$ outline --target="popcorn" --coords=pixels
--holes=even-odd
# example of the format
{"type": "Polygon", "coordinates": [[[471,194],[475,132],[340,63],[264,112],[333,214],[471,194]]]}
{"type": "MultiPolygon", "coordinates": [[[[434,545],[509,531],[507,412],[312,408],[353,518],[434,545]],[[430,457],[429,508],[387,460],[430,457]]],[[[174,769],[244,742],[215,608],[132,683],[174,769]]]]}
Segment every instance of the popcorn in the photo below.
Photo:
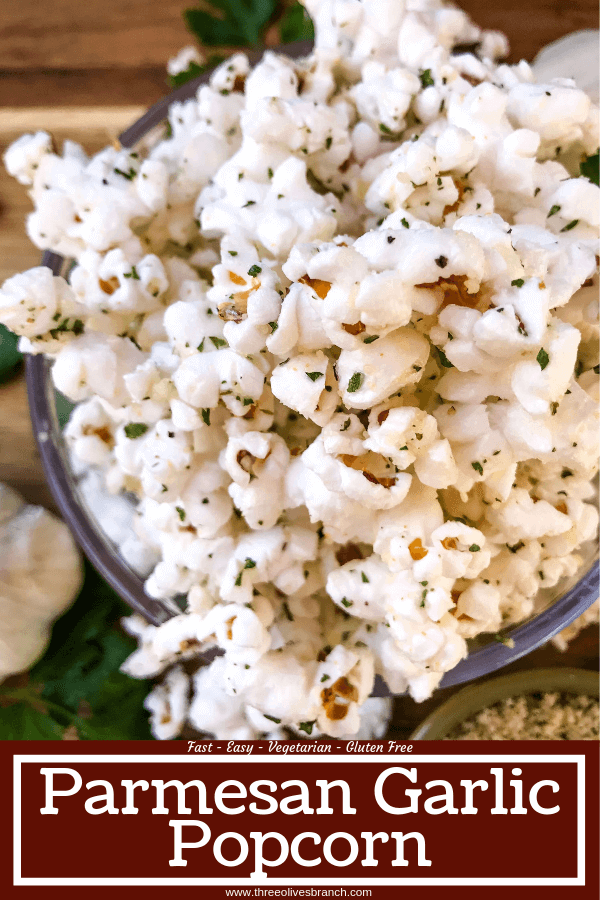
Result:
{"type": "MultiPolygon", "coordinates": [[[[423,701],[467,652],[467,641],[530,616],[538,591],[576,574],[598,527],[591,482],[597,471],[597,312],[598,188],[579,173],[582,159],[597,149],[597,111],[568,78],[538,84],[528,64],[497,65],[508,49],[501,34],[479,30],[463,12],[436,0],[408,9],[393,0],[306,0],[316,25],[315,51],[299,61],[268,51],[253,69],[242,52],[223,62],[190,100],[170,105],[169,136],[136,150],[109,147],[92,157],[68,141],[60,154],[44,132],[19,138],[5,153],[6,167],[29,190],[35,206],[27,228],[36,245],[75,259],[68,281],[40,266],[8,280],[0,290],[0,320],[20,336],[22,349],[50,357],[55,386],[77,404],[64,433],[85,495],[126,561],[146,577],[146,593],[171,605],[173,618],[158,627],[127,620],[140,645],[124,666],[134,677],[165,675],[146,700],[155,737],[175,738],[185,722],[219,738],[381,735],[390,704],[368,700],[376,673],[394,690],[423,701]],[[207,651],[220,655],[187,675],[207,651]],[[477,43],[477,55],[459,49],[477,43]]],[[[169,63],[172,76],[205,61],[191,47],[169,63]]]]}
{"type": "Polygon", "coordinates": [[[71,274],[71,284],[77,298],[85,307],[104,312],[131,313],[149,312],[160,306],[160,297],[168,289],[168,283],[161,260],[154,254],[132,254],[126,255],[121,248],[112,250],[102,257],[98,252],[86,251],[81,255],[79,264],[71,274]]]}
{"type": "Polygon", "coordinates": [[[299,412],[319,425],[325,425],[331,416],[339,398],[333,385],[337,387],[331,363],[322,351],[318,351],[314,354],[304,354],[296,356],[281,364],[272,372],[271,385],[274,396],[288,407],[299,412]]]}
{"type": "Polygon", "coordinates": [[[557,79],[549,85],[519,83],[510,90],[507,107],[508,113],[521,125],[535,130],[543,141],[556,141],[563,140],[567,143],[573,143],[581,136],[581,126],[586,119],[590,108],[590,101],[584,92],[576,88],[574,84],[567,79],[557,79]]]}
{"type": "Polygon", "coordinates": [[[368,409],[387,398],[401,388],[421,380],[419,374],[425,365],[429,354],[429,346],[426,340],[413,329],[400,329],[377,341],[362,345],[353,350],[342,350],[336,366],[344,403],[348,408],[368,409]]]}
{"type": "Polygon", "coordinates": [[[220,657],[209,666],[200,669],[193,678],[194,694],[189,711],[189,720],[193,727],[202,732],[210,732],[217,739],[247,740],[257,738],[257,732],[252,725],[243,698],[228,695],[225,690],[224,671],[226,664],[220,657]]]}
{"type": "Polygon", "coordinates": [[[167,71],[170,76],[175,76],[188,70],[192,64],[199,66],[204,65],[205,58],[195,46],[186,46],[179,51],[176,56],[170,59],[167,64],[167,71]]]}
{"type": "Polygon", "coordinates": [[[150,725],[153,736],[159,740],[169,740],[177,737],[186,719],[188,712],[189,679],[181,667],[175,665],[167,674],[161,684],[155,686],[144,702],[144,706],[150,713],[150,725]]]}
{"type": "Polygon", "coordinates": [[[290,456],[289,451],[284,440],[276,435],[265,435],[259,432],[247,432],[243,437],[237,440],[231,439],[223,456],[223,466],[233,479],[229,487],[229,493],[235,505],[239,509],[248,525],[254,529],[274,527],[284,509],[284,479],[290,456]]]}
{"type": "Polygon", "coordinates": [[[52,139],[46,132],[38,132],[34,135],[28,134],[23,135],[10,145],[5,154],[4,160],[7,171],[22,184],[31,185],[34,179],[34,175],[44,154],[52,152],[52,139]]]}
{"type": "Polygon", "coordinates": [[[99,465],[108,461],[115,442],[114,434],[115,424],[98,400],[94,398],[75,407],[63,434],[75,457],[85,463],[92,465],[99,465]]]}
{"type": "Polygon", "coordinates": [[[125,385],[125,376],[145,360],[145,356],[129,339],[113,335],[98,332],[84,334],[74,337],[58,355],[52,369],[52,376],[56,388],[72,400],[76,402],[96,396],[117,407],[127,402],[128,396],[125,385]]]}
{"type": "Polygon", "coordinates": [[[53,276],[50,270],[45,267],[38,267],[8,279],[3,285],[0,291],[0,314],[4,324],[18,335],[32,339],[37,335],[39,340],[58,340],[63,344],[83,330],[83,323],[78,317],[79,310],[72,291],[62,278],[53,276]]]}

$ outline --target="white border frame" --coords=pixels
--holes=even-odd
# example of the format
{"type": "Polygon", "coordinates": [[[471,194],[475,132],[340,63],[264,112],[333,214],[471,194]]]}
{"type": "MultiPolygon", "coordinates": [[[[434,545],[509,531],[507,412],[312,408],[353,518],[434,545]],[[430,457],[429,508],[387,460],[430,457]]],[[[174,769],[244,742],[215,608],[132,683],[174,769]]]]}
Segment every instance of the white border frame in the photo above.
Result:
{"type": "MultiPolygon", "coordinates": [[[[249,878],[68,878],[25,878],[21,874],[21,773],[23,764],[106,763],[140,762],[167,763],[198,763],[198,757],[183,755],[47,754],[20,754],[13,757],[13,886],[216,886],[231,887],[244,886],[265,888],[287,886],[309,887],[350,886],[557,886],[585,886],[585,756],[580,754],[558,755],[525,754],[521,755],[497,755],[465,754],[448,756],[436,755],[403,755],[402,764],[467,762],[497,764],[501,763],[522,765],[527,762],[575,763],[577,767],[577,875],[573,878],[378,878],[280,878],[276,876],[260,881],[249,878]]],[[[324,761],[340,763],[351,762],[399,764],[395,756],[388,754],[376,754],[357,757],[352,755],[312,756],[301,754],[287,754],[283,756],[257,755],[245,755],[245,761],[250,763],[263,762],[267,759],[272,763],[305,762],[320,763],[324,761]]],[[[219,754],[202,756],[202,763],[231,761],[232,755],[219,754]]]]}

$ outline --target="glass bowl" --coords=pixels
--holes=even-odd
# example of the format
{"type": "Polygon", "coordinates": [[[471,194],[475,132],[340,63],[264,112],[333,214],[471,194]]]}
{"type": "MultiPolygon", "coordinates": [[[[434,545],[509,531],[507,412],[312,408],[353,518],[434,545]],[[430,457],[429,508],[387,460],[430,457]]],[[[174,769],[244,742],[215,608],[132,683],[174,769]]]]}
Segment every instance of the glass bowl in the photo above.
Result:
{"type": "MultiPolygon", "coordinates": [[[[145,592],[143,578],[126,563],[89,509],[78,485],[78,478],[70,464],[57,413],[57,402],[64,403],[53,387],[49,362],[40,355],[28,355],[25,361],[27,385],[32,423],[42,463],[50,489],[61,513],[90,562],[130,607],[156,626],[181,611],[174,601],[152,599],[145,592]]],[[[501,641],[488,639],[471,642],[469,655],[444,676],[440,686],[447,687],[460,684],[490,673],[524,656],[548,641],[592,604],[598,595],[598,555],[595,547],[589,549],[582,573],[568,583],[559,584],[558,590],[542,592],[536,613],[527,621],[503,631],[501,641]]],[[[163,124],[171,103],[190,99],[209,76],[207,72],[188,82],[158,102],[120,136],[121,146],[132,149],[143,139],[147,139],[163,124]]],[[[68,271],[71,262],[56,254],[45,252],[41,263],[58,275],[68,271]]],[[[278,49],[293,57],[301,57],[310,51],[310,42],[299,42],[278,49]]],[[[377,677],[373,696],[389,696],[390,692],[382,679],[377,677]]],[[[248,53],[251,63],[256,62],[263,53],[248,53]]],[[[219,652],[214,650],[205,655],[207,660],[219,652]]]]}

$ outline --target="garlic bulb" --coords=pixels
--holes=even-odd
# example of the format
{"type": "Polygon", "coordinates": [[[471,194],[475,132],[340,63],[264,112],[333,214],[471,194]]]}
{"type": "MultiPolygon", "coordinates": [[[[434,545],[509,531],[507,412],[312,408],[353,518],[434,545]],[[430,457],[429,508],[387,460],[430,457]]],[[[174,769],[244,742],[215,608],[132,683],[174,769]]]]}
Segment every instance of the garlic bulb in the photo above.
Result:
{"type": "Polygon", "coordinates": [[[599,31],[590,29],[574,32],[545,46],[537,55],[532,65],[535,76],[540,83],[553,78],[573,78],[577,87],[585,91],[595,103],[598,103],[599,93],[598,55],[599,49],[599,31]]]}
{"type": "Polygon", "coordinates": [[[0,483],[0,680],[29,668],[42,654],[49,640],[51,623],[75,600],[83,581],[83,568],[80,554],[66,525],[44,508],[26,504],[16,491],[0,483]]]}

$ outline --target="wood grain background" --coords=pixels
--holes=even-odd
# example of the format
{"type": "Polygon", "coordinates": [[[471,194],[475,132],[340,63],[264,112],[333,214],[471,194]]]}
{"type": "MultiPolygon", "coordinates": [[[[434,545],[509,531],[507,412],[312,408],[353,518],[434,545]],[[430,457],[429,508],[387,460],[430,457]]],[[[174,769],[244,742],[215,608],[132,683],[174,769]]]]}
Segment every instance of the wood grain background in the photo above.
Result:
{"type": "MultiPolygon", "coordinates": [[[[0,106],[76,105],[150,104],[164,93],[164,71],[166,59],[191,40],[182,18],[182,10],[195,4],[178,0],[16,0],[0,0],[0,106]]],[[[502,0],[494,3],[481,0],[464,0],[460,4],[482,27],[503,30],[511,40],[511,60],[531,59],[545,44],[574,30],[598,27],[598,5],[596,0],[502,0]]]]}
{"type": "MultiPolygon", "coordinates": [[[[81,142],[89,152],[97,150],[139,116],[142,110],[166,93],[165,67],[167,59],[192,40],[185,28],[181,14],[188,4],[175,0],[0,0],[0,152],[23,131],[45,129],[52,131],[60,143],[66,136],[81,142]]],[[[504,0],[494,3],[477,0],[463,0],[461,4],[481,26],[505,31],[511,43],[511,60],[532,59],[543,45],[574,30],[598,27],[598,0],[504,0]]],[[[23,379],[19,375],[0,387],[0,480],[12,484],[32,502],[53,506],[38,459],[30,427],[23,379]]],[[[0,281],[39,262],[40,254],[27,240],[23,222],[31,206],[25,189],[9,178],[0,166],[0,281]]],[[[581,634],[564,655],[547,646],[510,667],[518,669],[547,665],[575,665],[596,669],[598,662],[598,630],[593,628],[581,634]]],[[[406,698],[397,701],[391,737],[406,737],[432,706],[440,702],[450,690],[419,706],[406,698]]]]}

